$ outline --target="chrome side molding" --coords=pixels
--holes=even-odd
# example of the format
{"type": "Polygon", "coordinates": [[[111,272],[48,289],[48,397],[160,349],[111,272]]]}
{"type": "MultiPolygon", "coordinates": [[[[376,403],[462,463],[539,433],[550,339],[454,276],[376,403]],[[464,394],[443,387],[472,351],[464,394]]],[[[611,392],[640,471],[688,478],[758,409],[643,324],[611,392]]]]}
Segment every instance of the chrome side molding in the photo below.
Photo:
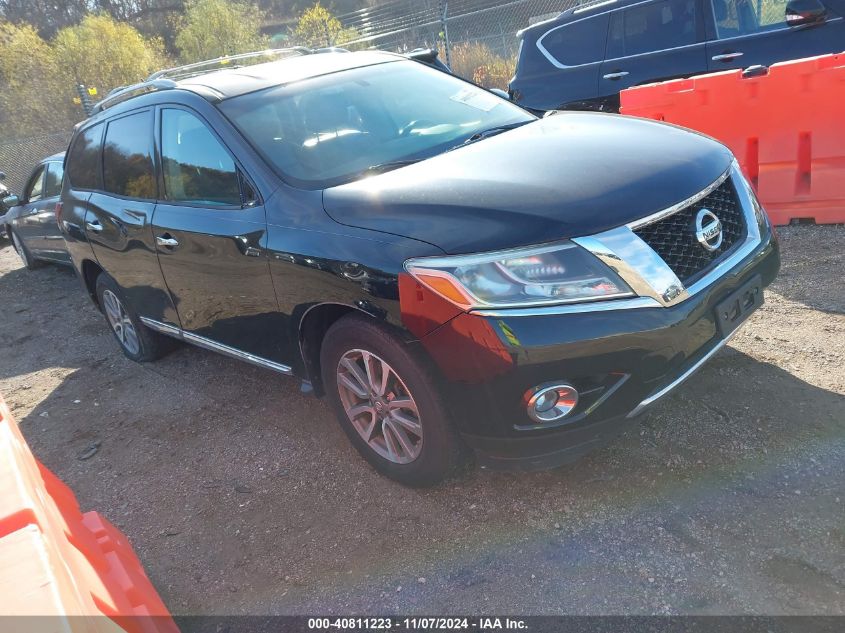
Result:
{"type": "Polygon", "coordinates": [[[163,323],[141,316],[140,319],[144,325],[158,332],[175,338],[182,339],[182,330],[178,327],[168,324],[163,323]]]}
{"type": "Polygon", "coordinates": [[[144,325],[158,332],[184,341],[199,347],[220,353],[227,356],[246,362],[259,367],[272,370],[285,375],[294,375],[291,367],[251,354],[198,335],[185,331],[181,328],[144,317],[139,317],[144,325]]]}

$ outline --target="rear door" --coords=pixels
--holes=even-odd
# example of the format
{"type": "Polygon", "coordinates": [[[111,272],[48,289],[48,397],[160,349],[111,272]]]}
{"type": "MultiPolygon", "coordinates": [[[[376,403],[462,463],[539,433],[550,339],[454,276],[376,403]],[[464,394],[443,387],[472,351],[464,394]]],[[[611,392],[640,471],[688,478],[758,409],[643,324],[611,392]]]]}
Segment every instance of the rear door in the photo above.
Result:
{"type": "Polygon", "coordinates": [[[112,276],[124,291],[126,298],[139,315],[178,327],[176,312],[162,277],[153,240],[151,221],[157,195],[156,179],[153,164],[153,108],[132,111],[108,121],[103,140],[101,188],[93,192],[88,201],[84,224],[86,234],[101,267],[112,276]]]}
{"type": "Polygon", "coordinates": [[[22,200],[16,221],[13,225],[14,230],[25,243],[30,252],[39,254],[43,247],[43,231],[39,219],[44,192],[44,183],[47,165],[41,164],[33,172],[25,187],[22,200]]]}
{"type": "Polygon", "coordinates": [[[786,12],[787,0],[705,0],[711,12],[709,16],[707,54],[710,69],[714,71],[739,68],[747,68],[754,65],[770,65],[777,62],[842,51],[845,47],[845,22],[842,17],[830,14],[824,23],[815,26],[789,27],[786,22],[786,12]]]}
{"type": "Polygon", "coordinates": [[[599,88],[600,95],[616,95],[625,88],[651,82],[695,75],[707,71],[706,50],[704,23],[699,14],[700,0],[656,0],[613,11],[607,45],[607,59],[602,66],[599,88]]]}
{"type": "Polygon", "coordinates": [[[265,210],[236,160],[204,119],[194,111],[177,106],[161,106],[158,112],[158,125],[162,193],[153,218],[153,227],[161,269],[178,310],[186,340],[211,348],[224,347],[274,361],[279,359],[284,325],[280,319],[267,256],[267,229],[265,210]]]}
{"type": "Polygon", "coordinates": [[[46,171],[43,189],[43,196],[37,216],[40,227],[39,232],[42,237],[42,256],[58,261],[68,262],[69,258],[63,237],[59,229],[56,219],[55,207],[59,201],[62,187],[63,171],[63,163],[58,161],[51,161],[46,164],[46,171]]]}

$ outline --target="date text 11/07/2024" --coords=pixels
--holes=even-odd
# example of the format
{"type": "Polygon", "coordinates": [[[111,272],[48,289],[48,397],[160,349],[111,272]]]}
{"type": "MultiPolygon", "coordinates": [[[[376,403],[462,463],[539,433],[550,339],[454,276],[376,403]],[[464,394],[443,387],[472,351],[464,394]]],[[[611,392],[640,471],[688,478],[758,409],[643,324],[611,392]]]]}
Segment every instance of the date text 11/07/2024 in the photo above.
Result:
{"type": "Polygon", "coordinates": [[[458,630],[478,630],[482,631],[497,630],[524,630],[528,628],[525,620],[517,618],[501,617],[409,617],[405,618],[387,617],[355,617],[341,618],[308,618],[308,630],[337,630],[360,631],[395,630],[431,630],[435,631],[458,630]]]}

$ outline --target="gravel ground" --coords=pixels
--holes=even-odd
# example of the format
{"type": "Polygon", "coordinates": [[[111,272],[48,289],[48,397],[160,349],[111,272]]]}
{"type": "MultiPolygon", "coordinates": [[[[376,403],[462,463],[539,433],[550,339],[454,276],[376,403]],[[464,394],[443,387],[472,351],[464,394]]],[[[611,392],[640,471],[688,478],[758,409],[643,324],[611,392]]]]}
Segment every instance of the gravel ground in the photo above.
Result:
{"type": "Polygon", "coordinates": [[[764,306],[709,365],[647,415],[637,420],[618,442],[567,468],[536,474],[500,474],[473,469],[459,479],[427,491],[408,490],[376,475],[354,452],[324,403],[299,394],[297,382],[196,348],[184,347],[154,365],[137,365],[124,358],[70,270],[49,266],[27,274],[7,243],[0,250],[0,387],[37,456],[75,491],[83,508],[101,512],[127,534],[164,600],[175,614],[451,613],[572,614],[845,614],[845,226],[781,228],[785,265],[764,306]]]}

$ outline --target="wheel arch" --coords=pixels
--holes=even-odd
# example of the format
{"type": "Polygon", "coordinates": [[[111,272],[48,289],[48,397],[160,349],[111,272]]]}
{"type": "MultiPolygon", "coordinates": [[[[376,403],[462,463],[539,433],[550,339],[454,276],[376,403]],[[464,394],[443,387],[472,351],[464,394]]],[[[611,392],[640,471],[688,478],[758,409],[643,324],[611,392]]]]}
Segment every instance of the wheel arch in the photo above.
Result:
{"type": "Polygon", "coordinates": [[[315,395],[320,396],[324,395],[324,390],[321,377],[320,354],[322,342],[330,327],[340,319],[350,314],[360,314],[380,323],[384,322],[385,315],[375,308],[364,302],[353,304],[337,302],[323,302],[308,307],[299,319],[297,331],[302,367],[303,378],[309,381],[314,390],[315,395]]]}
{"type": "Polygon", "coordinates": [[[80,269],[82,279],[89,296],[94,303],[99,309],[99,302],[96,291],[96,281],[100,274],[104,272],[102,267],[95,261],[90,259],[84,259],[81,264],[80,269]]]}

